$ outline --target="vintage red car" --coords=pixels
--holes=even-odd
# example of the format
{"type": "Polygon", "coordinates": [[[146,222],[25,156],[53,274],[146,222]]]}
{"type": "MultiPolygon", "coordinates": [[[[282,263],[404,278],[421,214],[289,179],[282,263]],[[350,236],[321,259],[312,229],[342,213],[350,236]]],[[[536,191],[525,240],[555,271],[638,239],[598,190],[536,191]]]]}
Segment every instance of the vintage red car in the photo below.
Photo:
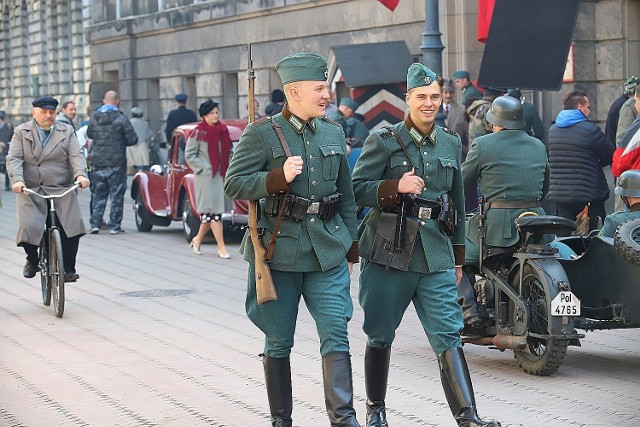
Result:
{"type": "MultiPolygon", "coordinates": [[[[174,221],[182,221],[185,238],[189,242],[197,233],[199,226],[199,214],[196,209],[193,173],[184,160],[184,147],[189,134],[198,123],[192,123],[180,126],[173,131],[171,140],[168,145],[167,161],[165,165],[153,165],[150,170],[136,173],[133,179],[130,195],[134,200],[134,209],[136,228],[142,232],[148,232],[155,226],[168,226],[174,221]]],[[[232,201],[227,199],[227,208],[223,216],[223,222],[226,227],[240,227],[248,223],[248,206],[246,201],[232,201]]],[[[235,148],[248,120],[239,120],[223,120],[228,129],[235,148]]]]}

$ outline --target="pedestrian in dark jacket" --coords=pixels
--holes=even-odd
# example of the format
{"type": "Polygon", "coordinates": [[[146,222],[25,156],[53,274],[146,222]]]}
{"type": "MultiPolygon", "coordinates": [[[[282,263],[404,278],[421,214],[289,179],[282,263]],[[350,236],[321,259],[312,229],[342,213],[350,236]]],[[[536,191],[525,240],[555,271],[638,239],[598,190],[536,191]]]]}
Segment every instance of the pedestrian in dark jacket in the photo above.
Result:
{"type": "Polygon", "coordinates": [[[108,198],[111,197],[109,226],[111,235],[123,232],[121,225],[123,214],[124,195],[126,190],[126,147],[135,145],[138,141],[137,135],[130,121],[118,107],[120,102],[117,92],[113,91],[107,91],[104,97],[102,106],[92,114],[88,127],[87,134],[93,141],[91,149],[93,171],[91,177],[95,184],[92,193],[90,225],[91,223],[91,235],[99,232],[108,198]]]}
{"type": "Polygon", "coordinates": [[[589,121],[590,105],[587,95],[583,91],[575,90],[568,93],[564,102],[564,109],[557,115],[555,124],[549,130],[548,149],[551,177],[547,199],[555,204],[556,215],[574,220],[587,204],[591,230],[597,227],[599,217],[604,220],[606,214],[604,203],[609,197],[609,189],[602,168],[611,164],[615,146],[609,143],[601,130],[596,124],[589,121]]]}
{"type": "MultiPolygon", "coordinates": [[[[172,133],[174,129],[181,125],[196,122],[198,121],[197,117],[194,111],[186,108],[186,104],[188,97],[186,94],[180,93],[175,96],[177,108],[170,111],[166,121],[165,131],[166,141],[170,143],[172,133]]],[[[181,149],[184,150],[184,145],[181,149]]]]}

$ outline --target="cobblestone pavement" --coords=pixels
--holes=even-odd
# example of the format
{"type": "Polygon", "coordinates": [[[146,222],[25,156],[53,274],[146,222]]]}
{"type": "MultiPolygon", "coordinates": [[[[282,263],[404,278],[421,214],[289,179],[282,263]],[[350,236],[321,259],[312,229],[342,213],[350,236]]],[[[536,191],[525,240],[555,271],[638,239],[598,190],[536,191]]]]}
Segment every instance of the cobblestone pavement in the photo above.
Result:
{"type": "MultiPolygon", "coordinates": [[[[193,255],[185,240],[179,223],[144,234],[135,230],[130,197],[126,198],[124,235],[103,233],[82,237],[78,259],[79,282],[67,285],[67,302],[64,317],[59,319],[41,301],[38,279],[22,278],[23,254],[15,245],[15,195],[3,191],[4,208],[0,209],[0,391],[0,426],[270,426],[261,362],[262,335],[244,315],[246,263],[238,256],[239,236],[228,236],[232,260],[218,259],[213,243],[203,245],[203,256],[193,255]]],[[[588,332],[581,348],[571,347],[561,369],[552,377],[536,377],[521,372],[511,353],[469,345],[465,347],[481,416],[501,420],[504,426],[632,426],[640,424],[640,334],[638,330],[588,332]]],[[[436,359],[426,340],[413,309],[409,309],[399,330],[393,351],[387,403],[391,426],[454,426],[440,383],[436,359]]],[[[318,340],[313,322],[302,305],[292,360],[294,396],[294,425],[306,427],[329,425],[324,409],[318,340]]],[[[353,275],[351,288],[355,309],[350,327],[354,372],[355,406],[364,423],[363,353],[365,342],[360,326],[364,317],[357,303],[357,274],[353,275]]],[[[80,192],[84,212],[88,212],[88,191],[80,192]]]]}

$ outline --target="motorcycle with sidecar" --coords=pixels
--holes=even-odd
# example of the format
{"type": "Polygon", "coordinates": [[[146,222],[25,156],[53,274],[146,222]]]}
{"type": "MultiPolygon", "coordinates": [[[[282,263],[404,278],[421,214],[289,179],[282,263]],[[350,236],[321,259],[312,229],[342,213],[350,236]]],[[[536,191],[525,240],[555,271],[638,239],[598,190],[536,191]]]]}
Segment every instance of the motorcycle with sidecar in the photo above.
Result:
{"type": "Polygon", "coordinates": [[[535,375],[550,375],[559,369],[569,346],[580,346],[580,340],[586,336],[577,329],[588,330],[640,327],[640,220],[620,226],[614,239],[599,237],[595,234],[556,238],[577,254],[564,260],[555,247],[549,244],[550,236],[571,234],[576,228],[575,222],[561,217],[547,215],[518,217],[516,224],[520,240],[515,246],[507,248],[484,248],[480,239],[481,262],[479,266],[465,266],[464,280],[469,280],[474,289],[482,322],[473,326],[466,324],[462,334],[463,343],[489,346],[501,350],[513,350],[515,358],[525,372],[535,375]]]}

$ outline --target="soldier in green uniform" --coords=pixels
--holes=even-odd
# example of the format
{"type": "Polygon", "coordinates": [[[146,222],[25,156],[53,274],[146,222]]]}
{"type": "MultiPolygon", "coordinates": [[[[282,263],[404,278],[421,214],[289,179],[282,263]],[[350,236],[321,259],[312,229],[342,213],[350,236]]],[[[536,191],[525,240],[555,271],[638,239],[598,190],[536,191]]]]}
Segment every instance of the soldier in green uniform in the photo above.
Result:
{"type": "Polygon", "coordinates": [[[472,84],[470,74],[467,70],[457,70],[452,75],[452,79],[456,88],[460,89],[461,97],[460,104],[464,106],[466,99],[479,99],[482,97],[482,93],[472,84]]]}
{"type": "Polygon", "coordinates": [[[623,223],[640,218],[640,170],[629,170],[622,173],[615,189],[615,194],[621,197],[624,204],[627,209],[616,212],[606,216],[603,226],[599,233],[599,236],[608,237],[614,237],[617,228],[623,223]]]}
{"type": "MultiPolygon", "coordinates": [[[[549,167],[545,146],[541,141],[527,134],[524,130],[523,110],[520,101],[510,96],[500,96],[493,101],[486,115],[488,122],[492,124],[493,133],[475,139],[462,166],[463,183],[466,190],[474,188],[480,180],[480,193],[485,199],[485,216],[486,236],[484,240],[484,247],[509,247],[517,243],[518,235],[514,220],[524,212],[545,213],[540,204],[549,187],[549,167]]],[[[463,300],[463,310],[465,325],[477,326],[481,321],[469,280],[463,280],[459,287],[460,296],[463,300]]],[[[479,265],[478,214],[470,219],[467,228],[465,265],[479,265]]]]}
{"type": "Polygon", "coordinates": [[[332,426],[359,426],[352,403],[352,375],[347,328],[353,309],[350,293],[350,274],[353,264],[358,261],[356,211],[343,131],[339,125],[325,118],[325,108],[330,103],[327,82],[327,64],[325,58],[311,51],[286,56],[276,64],[287,100],[281,113],[260,119],[246,127],[226,174],[225,193],[232,199],[260,200],[260,216],[258,226],[262,232],[262,242],[266,247],[275,232],[277,239],[270,266],[279,299],[260,305],[256,301],[254,252],[248,232],[243,240],[240,250],[249,264],[246,309],[249,319],[265,333],[263,360],[266,384],[273,426],[292,426],[292,398],[290,360],[299,305],[302,296],[317,326],[320,340],[326,409],[332,426]],[[286,204],[279,231],[275,231],[278,214],[282,204],[286,204]],[[286,156],[279,132],[290,148],[291,158],[286,156]]]}
{"type": "Polygon", "coordinates": [[[411,111],[405,120],[393,126],[375,131],[367,139],[353,173],[354,190],[358,206],[371,207],[359,230],[359,246],[362,259],[359,300],[365,315],[363,327],[368,339],[365,351],[365,384],[367,396],[367,426],[387,426],[385,400],[391,349],[396,330],[409,303],[413,303],[439,363],[445,395],[459,426],[500,426],[495,422],[483,422],[478,416],[468,369],[461,346],[462,313],[457,301],[456,282],[461,279],[464,256],[464,223],[454,227],[452,204],[463,214],[464,199],[460,169],[461,157],[461,143],[458,135],[434,124],[442,99],[443,79],[422,64],[414,63],[408,68],[406,101],[411,111]],[[440,221],[441,213],[448,219],[440,221]]]}

